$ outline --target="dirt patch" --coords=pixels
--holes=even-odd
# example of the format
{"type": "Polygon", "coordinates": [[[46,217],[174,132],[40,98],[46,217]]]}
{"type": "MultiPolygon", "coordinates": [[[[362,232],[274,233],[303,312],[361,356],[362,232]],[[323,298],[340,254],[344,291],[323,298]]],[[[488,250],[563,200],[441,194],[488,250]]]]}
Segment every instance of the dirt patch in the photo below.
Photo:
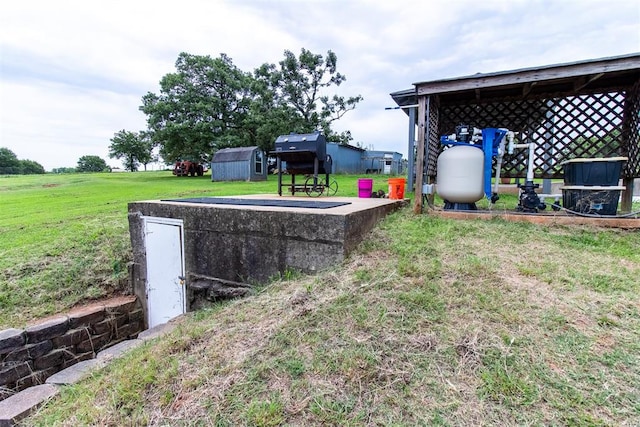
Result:
{"type": "Polygon", "coordinates": [[[60,186],[60,184],[51,183],[49,184],[45,184],[41,187],[45,188],[48,188],[60,186]]]}

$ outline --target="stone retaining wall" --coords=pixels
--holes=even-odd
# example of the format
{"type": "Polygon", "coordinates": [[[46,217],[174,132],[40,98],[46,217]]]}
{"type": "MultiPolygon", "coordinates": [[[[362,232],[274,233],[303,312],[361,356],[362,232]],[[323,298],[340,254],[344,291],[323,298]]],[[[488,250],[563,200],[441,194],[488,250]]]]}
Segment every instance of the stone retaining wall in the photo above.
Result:
{"type": "Polygon", "coordinates": [[[17,392],[32,386],[44,383],[47,378],[61,370],[82,361],[94,358],[97,352],[127,339],[134,338],[144,329],[144,314],[140,303],[136,297],[129,297],[76,311],[23,329],[7,329],[0,332],[0,401],[17,392]]]}

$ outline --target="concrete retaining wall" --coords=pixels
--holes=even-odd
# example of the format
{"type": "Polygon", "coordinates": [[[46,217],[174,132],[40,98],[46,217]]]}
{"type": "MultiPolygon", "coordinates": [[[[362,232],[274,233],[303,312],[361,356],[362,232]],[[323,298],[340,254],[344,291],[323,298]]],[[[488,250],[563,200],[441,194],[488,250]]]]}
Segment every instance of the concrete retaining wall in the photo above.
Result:
{"type": "Polygon", "coordinates": [[[7,329],[0,332],[0,401],[17,392],[34,385],[43,384],[48,377],[78,362],[94,358],[99,351],[127,339],[134,338],[144,329],[144,314],[140,303],[136,297],[130,297],[75,311],[63,316],[51,319],[24,329],[7,329]]]}
{"type": "MultiPolygon", "coordinates": [[[[147,306],[147,260],[145,218],[153,217],[183,220],[185,276],[187,293],[186,312],[200,308],[203,299],[210,301],[229,296],[236,296],[247,289],[235,285],[264,283],[290,269],[310,274],[339,265],[357,246],[378,221],[405,204],[404,200],[361,198],[331,197],[321,201],[346,202],[345,205],[327,209],[317,209],[281,206],[220,205],[163,201],[145,201],[130,203],[128,207],[133,263],[131,267],[131,281],[135,295],[141,300],[146,314],[147,306]]],[[[272,195],[236,196],[240,199],[276,201],[313,201],[313,199],[272,195]]]]}

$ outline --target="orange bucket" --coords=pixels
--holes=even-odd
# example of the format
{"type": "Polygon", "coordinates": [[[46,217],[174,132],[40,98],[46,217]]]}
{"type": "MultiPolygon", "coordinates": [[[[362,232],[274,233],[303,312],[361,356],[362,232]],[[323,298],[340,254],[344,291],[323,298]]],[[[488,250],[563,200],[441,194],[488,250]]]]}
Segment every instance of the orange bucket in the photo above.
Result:
{"type": "Polygon", "coordinates": [[[405,184],[406,180],[405,178],[392,178],[388,180],[389,186],[389,199],[404,199],[405,184]]]}

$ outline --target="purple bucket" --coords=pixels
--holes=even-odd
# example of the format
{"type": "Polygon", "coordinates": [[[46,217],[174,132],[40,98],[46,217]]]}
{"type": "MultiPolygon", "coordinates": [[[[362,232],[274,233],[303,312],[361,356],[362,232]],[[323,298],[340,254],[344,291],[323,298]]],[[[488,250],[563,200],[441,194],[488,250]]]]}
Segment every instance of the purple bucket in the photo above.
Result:
{"type": "Polygon", "coordinates": [[[358,197],[361,198],[370,198],[372,193],[373,185],[373,179],[358,179],[358,197]]]}

